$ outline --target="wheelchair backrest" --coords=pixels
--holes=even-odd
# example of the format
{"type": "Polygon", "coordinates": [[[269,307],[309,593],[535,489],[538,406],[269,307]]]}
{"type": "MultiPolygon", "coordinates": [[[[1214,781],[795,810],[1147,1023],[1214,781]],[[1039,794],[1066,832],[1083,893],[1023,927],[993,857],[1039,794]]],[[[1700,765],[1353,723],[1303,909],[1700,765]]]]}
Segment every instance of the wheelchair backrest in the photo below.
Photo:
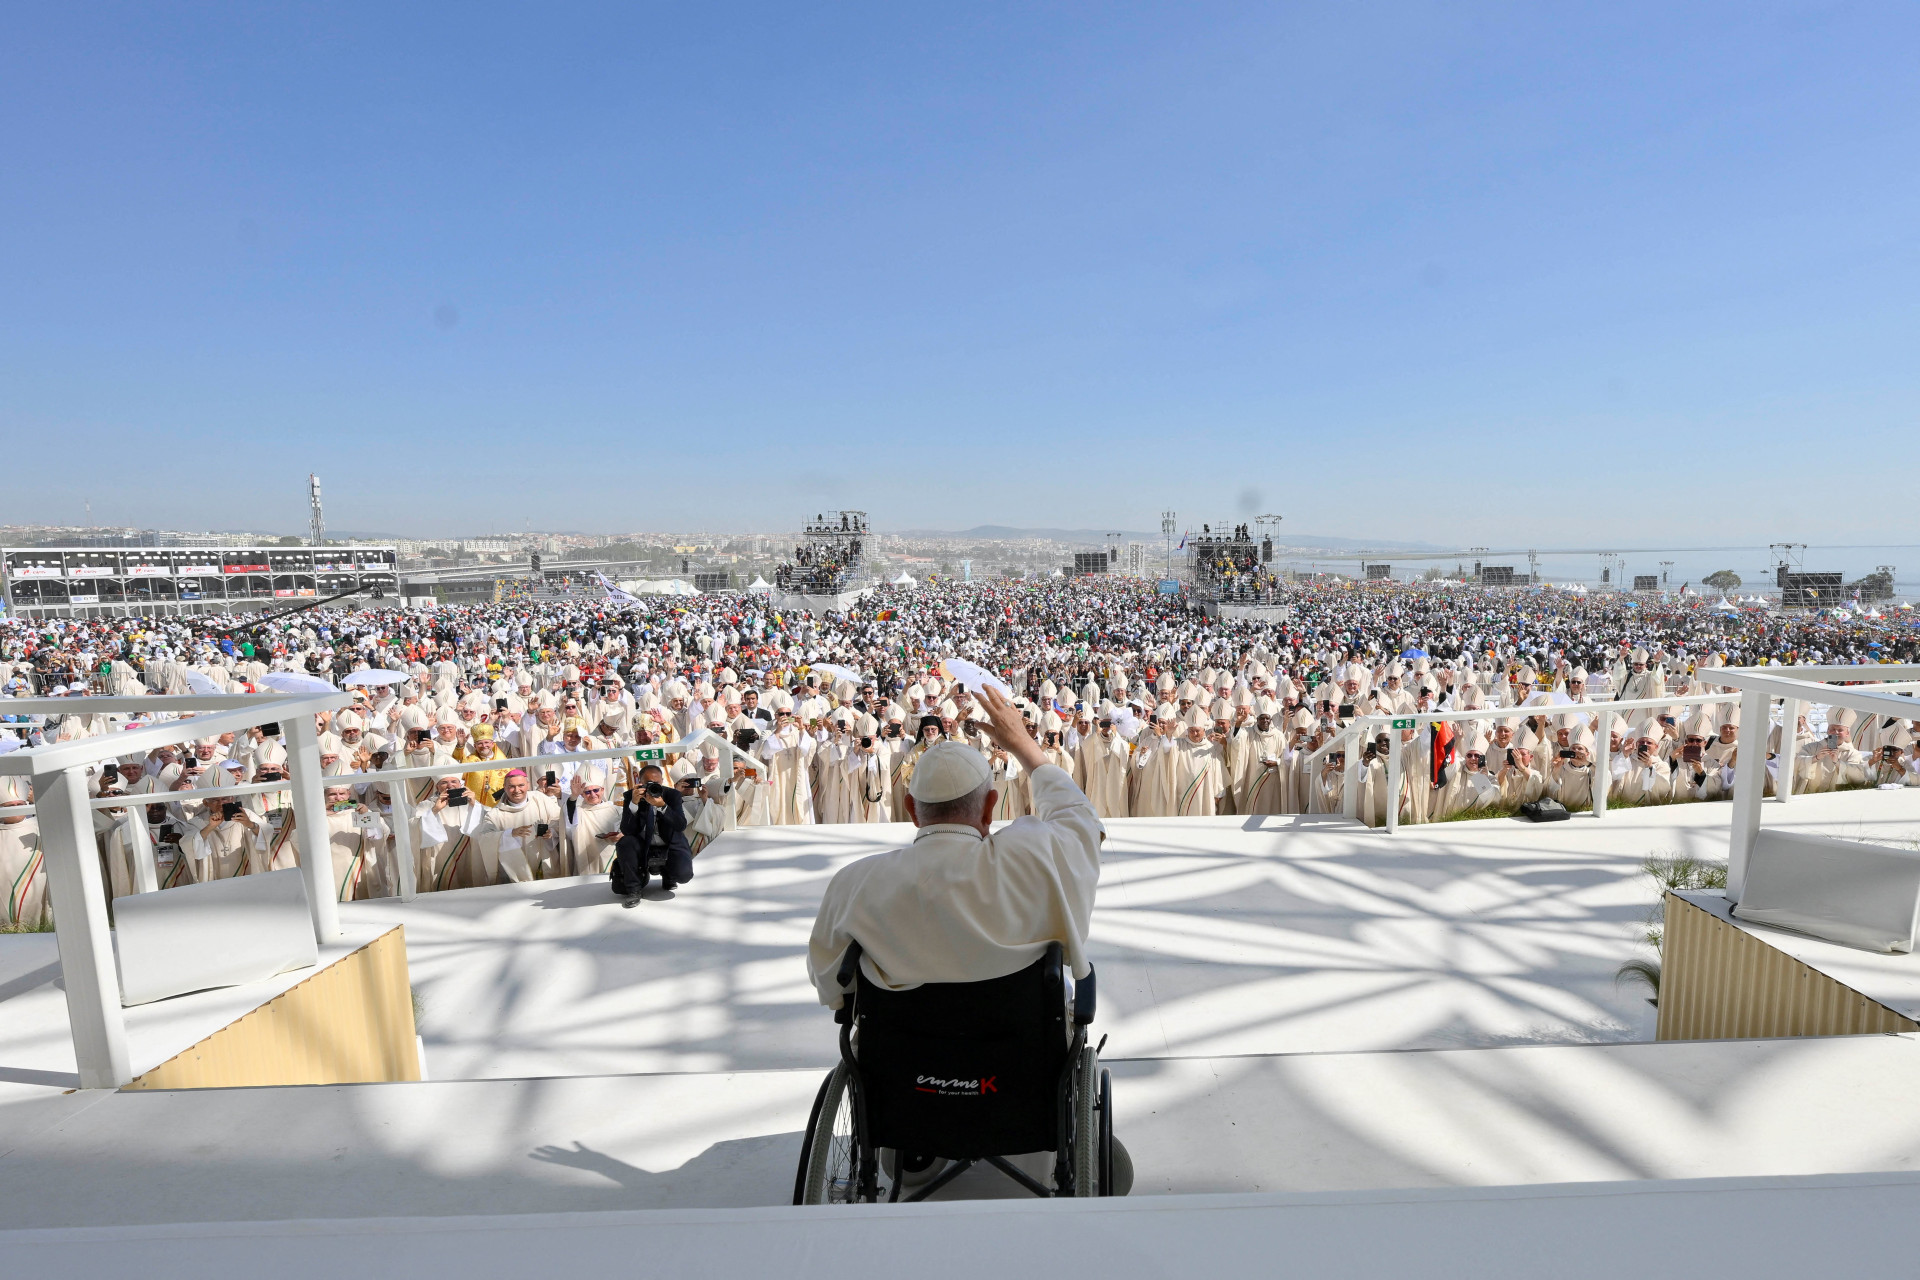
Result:
{"type": "Polygon", "coordinates": [[[890,991],[871,982],[856,964],[854,1003],[855,1054],[872,1142],[914,1153],[964,1158],[1053,1149],[1058,1134],[1061,1080],[1070,1047],[1061,946],[1054,942],[1034,965],[1003,977],[979,982],[926,984],[908,991],[890,991]]]}

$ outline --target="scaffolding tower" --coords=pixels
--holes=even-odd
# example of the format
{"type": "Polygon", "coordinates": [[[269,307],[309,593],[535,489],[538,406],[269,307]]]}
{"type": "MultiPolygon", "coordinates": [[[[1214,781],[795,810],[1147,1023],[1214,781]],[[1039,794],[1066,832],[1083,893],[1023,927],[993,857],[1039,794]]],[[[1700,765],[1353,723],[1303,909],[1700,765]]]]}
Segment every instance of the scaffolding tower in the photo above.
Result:
{"type": "Polygon", "coordinates": [[[801,542],[795,547],[792,560],[775,568],[775,586],[783,592],[819,596],[835,595],[862,584],[866,578],[865,545],[870,532],[865,511],[844,510],[818,514],[804,524],[801,542]]]}
{"type": "Polygon", "coordinates": [[[1203,524],[1201,532],[1187,535],[1188,575],[1192,600],[1199,605],[1251,605],[1276,603],[1281,583],[1271,569],[1271,539],[1256,539],[1247,524],[1225,524],[1217,531],[1209,524],[1203,524]]]}

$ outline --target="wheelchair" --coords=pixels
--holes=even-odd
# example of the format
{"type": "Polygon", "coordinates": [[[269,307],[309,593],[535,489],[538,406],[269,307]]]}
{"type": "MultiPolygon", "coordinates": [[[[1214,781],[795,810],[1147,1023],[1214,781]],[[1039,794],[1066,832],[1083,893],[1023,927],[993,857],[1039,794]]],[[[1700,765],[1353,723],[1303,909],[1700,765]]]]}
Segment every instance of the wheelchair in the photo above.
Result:
{"type": "Polygon", "coordinates": [[[897,992],[878,987],[861,972],[859,943],[850,944],[837,977],[846,997],[839,1011],[841,1060],[825,1078],[814,1101],[796,1171],[794,1204],[844,1203],[924,1200],[978,1163],[988,1163],[1038,1197],[1126,1194],[1132,1168],[1121,1148],[1117,1171],[1111,1081],[1086,1033],[1096,1013],[1094,973],[1076,983],[1069,1011],[1061,945],[1054,942],[1033,965],[1002,978],[972,983],[937,983],[897,992]],[[1051,1188],[1008,1161],[1007,1156],[1054,1152],[1051,1188]]]}

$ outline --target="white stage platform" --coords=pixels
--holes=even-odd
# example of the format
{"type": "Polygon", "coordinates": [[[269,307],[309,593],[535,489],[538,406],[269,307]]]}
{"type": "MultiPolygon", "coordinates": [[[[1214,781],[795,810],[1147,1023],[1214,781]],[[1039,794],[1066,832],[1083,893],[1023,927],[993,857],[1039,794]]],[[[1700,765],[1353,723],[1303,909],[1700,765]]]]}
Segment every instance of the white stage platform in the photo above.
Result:
{"type": "MultiPolygon", "coordinates": [[[[1202,1056],[1651,1040],[1655,1014],[1641,989],[1616,983],[1618,965],[1636,953],[1658,891],[1640,867],[1652,853],[1725,858],[1727,806],[1710,804],[1624,811],[1542,827],[1505,819],[1404,828],[1393,837],[1334,818],[1129,819],[1111,822],[1091,937],[1108,1058],[1202,1056]]],[[[906,839],[904,826],[770,828],[728,835],[700,855],[697,878],[674,895],[623,911],[602,882],[555,881],[347,906],[343,919],[405,923],[429,1071],[437,1079],[827,1067],[837,1054],[833,1025],[807,985],[802,955],[822,888],[841,864],[906,839]]],[[[1841,836],[1920,834],[1920,792],[1811,796],[1766,809],[1769,825],[1841,836]]]]}
{"type": "MultiPolygon", "coordinates": [[[[1656,891],[1639,866],[1649,854],[1724,857],[1727,808],[1707,805],[1622,812],[1540,828],[1506,820],[1371,832],[1332,817],[1113,822],[1092,940],[1121,1134],[1136,1157],[1136,1197],[1174,1196],[1164,1211],[1101,1220],[1101,1240],[1197,1231],[1208,1214],[1260,1214],[1277,1259],[1334,1220],[1358,1231],[1415,1229],[1426,1204],[1494,1215],[1518,1193],[1425,1193],[1382,1189],[1774,1175],[1858,1175],[1920,1168],[1919,1037],[1648,1044],[1652,1007],[1612,976],[1637,945],[1656,891]],[[1362,1207],[1304,1216],[1305,1205],[1362,1207]]],[[[156,1235],[133,1224],[314,1219],[302,1233],[335,1241],[367,1232],[317,1220],[401,1218],[389,1240],[438,1241],[436,1258],[466,1256],[507,1216],[587,1211],[576,1227],[603,1242],[637,1231],[749,1251],[817,1229],[784,1204],[808,1107],[834,1051],[834,1026],[806,986],[801,956],[821,887],[840,864],[903,838],[902,828],[823,827],[742,832],[713,845],[679,893],[623,911],[601,882],[561,881],[349,906],[342,914],[356,935],[404,922],[431,1083],[134,1093],[72,1093],[51,937],[0,937],[0,1246],[9,1256],[114,1257],[112,1242],[28,1229],[123,1227],[155,1276],[254,1236],[188,1231],[156,1235]],[[764,1227],[718,1244],[733,1212],[764,1227]],[[484,1232],[411,1219],[489,1217],[484,1232]]],[[[1767,825],[1845,836],[1903,840],[1920,831],[1920,793],[1812,796],[1765,809],[1767,825]]],[[[1653,1270],[1636,1214],[1664,1214],[1601,1192],[1597,1201],[1530,1192],[1578,1213],[1624,1213],[1608,1263],[1653,1270]]],[[[936,1236],[964,1205],[888,1209],[936,1236]]],[[[1010,1204],[1013,1224],[1034,1211],[1107,1214],[1122,1206],[1010,1204]]],[[[550,1228],[524,1216],[495,1268],[550,1228]]],[[[957,1196],[1000,1194],[1004,1184],[972,1173],[949,1189],[957,1196]]],[[[1139,1257],[1094,1248],[1117,1273],[1139,1273],[1139,1257]]],[[[1880,1182],[1890,1205],[1914,1202],[1907,1182],[1880,1182]]],[[[1814,1214],[1826,1191],[1797,1187],[1794,1203],[1814,1214]]],[[[1762,1205],[1765,1183],[1723,1190],[1762,1205]]]]}
{"type": "Polygon", "coordinates": [[[1615,1280],[1624,1272],[1654,1280],[1734,1276],[1747,1280],[1795,1280],[1839,1269],[1871,1275],[1903,1275],[1912,1264],[1911,1222],[1920,1208],[1920,1175],[1899,1174],[1432,1191],[1188,1197],[1151,1204],[1106,1200],[865,1206],[856,1208],[532,1214],[515,1217],[192,1225],[0,1233],[0,1247],[22,1274],[179,1280],[262,1274],[281,1280],[335,1280],[341,1276],[526,1277],[560,1269],[598,1275],[832,1278],[910,1271],[929,1280],[973,1280],[982,1275],[1174,1276],[1202,1269],[1209,1277],[1391,1277],[1397,1280],[1615,1280]]]}
{"type": "MultiPolygon", "coordinates": [[[[1870,1173],[1920,1169],[1920,1038],[1901,1036],[1129,1061],[1115,1065],[1118,1124],[1138,1167],[1134,1199],[1221,1193],[1328,1192],[1715,1177],[1870,1173]]],[[[567,1078],[73,1095],[64,1109],[0,1148],[0,1233],[21,1228],[209,1221],[345,1219],[777,1206],[789,1203],[801,1135],[820,1072],[567,1078]]],[[[973,1171],[942,1198],[1025,1197],[996,1173],[973,1171]]]]}

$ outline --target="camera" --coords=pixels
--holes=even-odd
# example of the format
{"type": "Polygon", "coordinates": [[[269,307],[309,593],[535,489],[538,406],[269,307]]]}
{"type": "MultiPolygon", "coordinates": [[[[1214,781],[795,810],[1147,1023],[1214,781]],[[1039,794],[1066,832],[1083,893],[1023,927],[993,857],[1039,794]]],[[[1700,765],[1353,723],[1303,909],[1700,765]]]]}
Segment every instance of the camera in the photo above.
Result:
{"type": "Polygon", "coordinates": [[[862,749],[870,749],[873,745],[873,738],[869,735],[863,735],[860,740],[860,745],[862,749]]]}
{"type": "Polygon", "coordinates": [[[222,821],[228,821],[233,820],[241,814],[243,807],[239,802],[227,801],[222,804],[221,811],[222,821]]]}
{"type": "Polygon", "coordinates": [[[644,789],[647,795],[654,797],[665,797],[668,789],[660,783],[650,781],[644,784],[644,789]]]}

